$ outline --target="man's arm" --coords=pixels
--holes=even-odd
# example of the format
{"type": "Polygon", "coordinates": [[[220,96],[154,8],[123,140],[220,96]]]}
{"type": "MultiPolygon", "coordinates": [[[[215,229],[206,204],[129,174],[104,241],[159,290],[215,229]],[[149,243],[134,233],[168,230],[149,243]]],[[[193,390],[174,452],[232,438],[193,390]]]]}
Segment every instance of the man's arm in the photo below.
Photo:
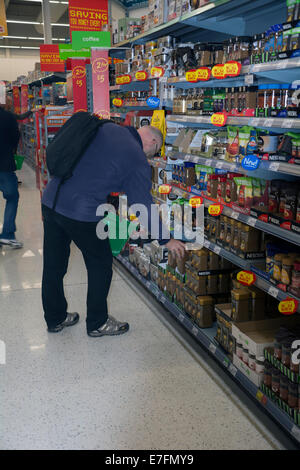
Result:
{"type": "Polygon", "coordinates": [[[30,110],[25,113],[21,114],[14,114],[14,115],[17,120],[17,121],[21,121],[28,118],[29,117],[34,113],[30,110]]]}
{"type": "Polygon", "coordinates": [[[9,120],[7,124],[8,128],[8,132],[11,144],[12,147],[15,152],[17,149],[20,137],[20,134],[18,124],[16,119],[14,115],[10,115],[9,118],[9,120]]]}

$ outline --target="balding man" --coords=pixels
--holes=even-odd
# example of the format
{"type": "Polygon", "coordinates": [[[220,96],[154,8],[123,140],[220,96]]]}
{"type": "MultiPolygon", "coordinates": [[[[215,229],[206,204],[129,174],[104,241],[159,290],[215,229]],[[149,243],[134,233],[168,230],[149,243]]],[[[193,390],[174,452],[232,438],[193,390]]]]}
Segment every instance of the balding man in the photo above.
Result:
{"type": "MultiPolygon", "coordinates": [[[[100,127],[95,138],[88,147],[73,171],[73,176],[62,185],[53,211],[53,209],[60,178],[53,178],[48,184],[42,197],[42,207],[44,226],[44,263],[42,287],[42,296],[45,319],[49,332],[60,332],[64,327],[76,324],[79,319],[78,313],[67,313],[67,300],[64,295],[63,280],[67,270],[71,241],[73,241],[81,251],[86,265],[88,276],[87,314],[86,322],[87,334],[92,337],[99,337],[107,335],[119,335],[128,331],[130,325],[118,321],[108,314],[107,299],[112,277],[112,255],[108,239],[102,240],[97,237],[96,228],[100,218],[96,213],[99,206],[106,203],[107,197],[111,192],[126,193],[129,205],[136,203],[144,204],[150,215],[153,202],[151,195],[151,169],[146,158],[153,157],[160,149],[163,142],[162,135],[158,129],[147,125],[137,130],[132,127],[122,127],[113,123],[107,123],[100,127]]],[[[161,238],[160,242],[179,255],[184,255],[184,244],[179,241],[161,238]]]]}

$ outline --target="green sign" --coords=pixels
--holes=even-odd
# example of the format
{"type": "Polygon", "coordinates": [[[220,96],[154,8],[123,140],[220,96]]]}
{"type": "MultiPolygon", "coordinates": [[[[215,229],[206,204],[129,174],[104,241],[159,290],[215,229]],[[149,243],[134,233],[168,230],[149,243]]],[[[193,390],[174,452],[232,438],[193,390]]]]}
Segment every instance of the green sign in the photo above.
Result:
{"type": "Polygon", "coordinates": [[[78,50],[75,50],[71,44],[60,44],[59,47],[59,53],[60,59],[65,60],[74,57],[74,58],[83,57],[89,58],[91,56],[91,52],[89,48],[82,48],[78,50]]]}
{"type": "Polygon", "coordinates": [[[106,31],[97,32],[89,31],[72,31],[72,47],[76,50],[84,48],[103,47],[110,48],[111,44],[111,33],[106,31]]]}

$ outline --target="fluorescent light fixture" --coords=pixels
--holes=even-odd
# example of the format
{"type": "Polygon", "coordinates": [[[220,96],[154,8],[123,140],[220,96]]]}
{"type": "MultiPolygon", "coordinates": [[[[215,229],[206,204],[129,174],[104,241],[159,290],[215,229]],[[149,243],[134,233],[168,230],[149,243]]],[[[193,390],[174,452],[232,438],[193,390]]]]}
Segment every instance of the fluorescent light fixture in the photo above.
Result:
{"type": "Polygon", "coordinates": [[[69,24],[55,23],[51,23],[51,26],[56,26],[69,27],[69,24]]]}
{"type": "Polygon", "coordinates": [[[24,24],[29,24],[40,25],[44,23],[32,21],[16,20],[12,20],[6,19],[7,23],[11,23],[24,24]]]}
{"type": "Polygon", "coordinates": [[[27,39],[27,37],[17,36],[3,36],[3,38],[14,39],[27,39]]]}
{"type": "Polygon", "coordinates": [[[38,50],[41,48],[37,47],[21,46],[20,45],[21,49],[38,49],[38,50]]]}
{"type": "Polygon", "coordinates": [[[21,48],[21,46],[6,46],[0,45],[0,48],[21,48]]]}

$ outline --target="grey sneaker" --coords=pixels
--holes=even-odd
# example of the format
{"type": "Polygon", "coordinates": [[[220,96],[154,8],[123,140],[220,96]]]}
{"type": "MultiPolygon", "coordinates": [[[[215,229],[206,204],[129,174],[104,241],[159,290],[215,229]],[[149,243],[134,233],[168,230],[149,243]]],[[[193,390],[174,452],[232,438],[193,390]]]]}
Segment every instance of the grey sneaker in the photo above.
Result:
{"type": "Polygon", "coordinates": [[[18,249],[23,248],[23,243],[20,242],[15,239],[10,239],[0,238],[0,245],[4,245],[9,246],[14,249],[18,249]]]}
{"type": "Polygon", "coordinates": [[[55,333],[59,332],[65,327],[67,327],[75,325],[79,320],[79,314],[75,312],[76,313],[67,313],[67,318],[61,323],[54,327],[50,328],[48,326],[48,332],[55,333]]]}
{"type": "Polygon", "coordinates": [[[129,324],[125,322],[121,322],[117,321],[114,317],[110,316],[109,315],[107,322],[99,328],[95,330],[86,333],[91,337],[96,337],[107,336],[105,335],[111,336],[120,335],[126,333],[129,329],[129,324]]]}

